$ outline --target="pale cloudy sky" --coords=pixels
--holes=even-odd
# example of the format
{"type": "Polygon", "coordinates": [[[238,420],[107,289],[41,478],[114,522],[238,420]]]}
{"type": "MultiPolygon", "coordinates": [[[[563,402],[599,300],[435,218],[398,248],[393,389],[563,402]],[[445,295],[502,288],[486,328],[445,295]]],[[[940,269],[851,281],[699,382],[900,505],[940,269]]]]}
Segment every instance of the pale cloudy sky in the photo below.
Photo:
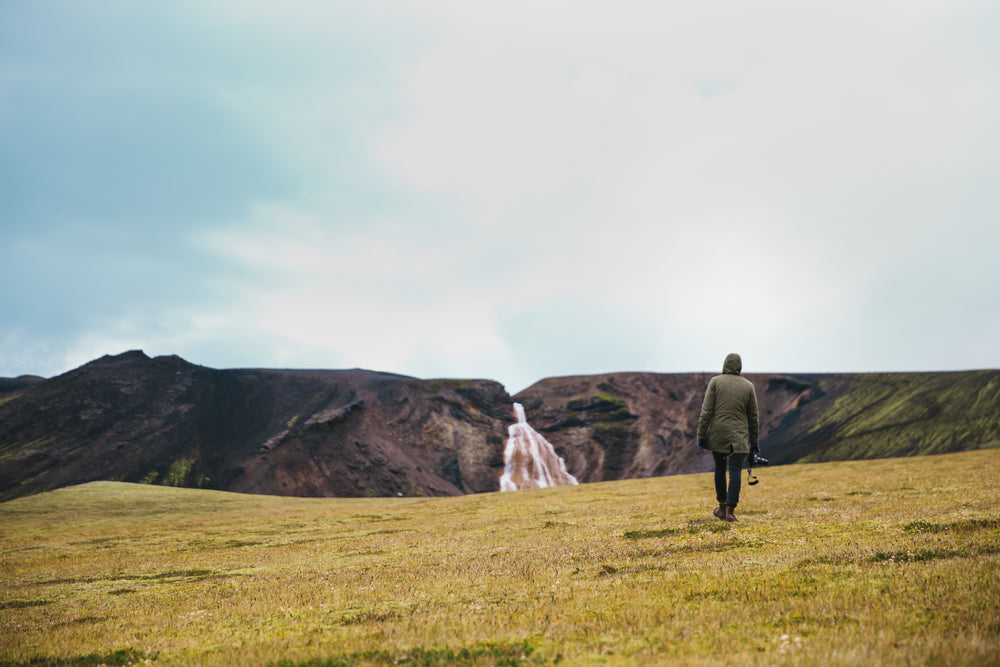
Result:
{"type": "Polygon", "coordinates": [[[993,0],[788,2],[366,0],[362,2],[0,1],[0,376],[59,374],[104,354],[138,348],[214,367],[368,368],[424,377],[484,377],[499,380],[513,393],[546,376],[621,371],[719,371],[726,352],[741,352],[747,371],[944,370],[1000,366],[1000,6],[993,0]]]}

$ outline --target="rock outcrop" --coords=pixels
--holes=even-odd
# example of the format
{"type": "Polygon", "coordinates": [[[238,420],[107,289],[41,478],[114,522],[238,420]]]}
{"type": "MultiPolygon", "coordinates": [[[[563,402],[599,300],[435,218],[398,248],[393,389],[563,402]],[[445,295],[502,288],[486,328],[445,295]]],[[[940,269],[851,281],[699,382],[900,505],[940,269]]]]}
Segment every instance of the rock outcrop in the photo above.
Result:
{"type": "Polygon", "coordinates": [[[496,490],[503,467],[503,434],[513,417],[511,399],[500,384],[486,380],[426,380],[362,370],[318,371],[241,369],[217,370],[193,365],[177,357],[149,358],[140,351],[102,358],[66,374],[0,396],[0,500],[98,479],[153,483],[299,496],[450,495],[496,490]]]}
{"type": "MultiPolygon", "coordinates": [[[[707,471],[713,467],[711,456],[695,447],[697,424],[706,387],[713,374],[614,373],[614,374],[551,378],[541,381],[516,395],[514,399],[523,403],[534,426],[551,440],[579,480],[589,482],[707,471]]],[[[757,388],[761,425],[761,441],[766,452],[775,454],[782,447],[776,443],[767,444],[770,436],[803,405],[822,393],[815,378],[799,376],[748,375],[757,388]]]]}

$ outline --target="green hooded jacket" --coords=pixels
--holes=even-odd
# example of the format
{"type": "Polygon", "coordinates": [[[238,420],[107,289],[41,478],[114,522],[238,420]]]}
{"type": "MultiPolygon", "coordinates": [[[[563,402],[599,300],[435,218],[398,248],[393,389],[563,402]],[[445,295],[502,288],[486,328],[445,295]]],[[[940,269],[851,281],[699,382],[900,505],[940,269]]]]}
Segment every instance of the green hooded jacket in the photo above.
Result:
{"type": "Polygon", "coordinates": [[[742,362],[739,354],[731,353],[725,358],[722,375],[713,377],[710,381],[702,405],[697,434],[704,448],[721,453],[749,453],[751,446],[757,445],[759,434],[759,420],[757,399],[753,384],[741,376],[742,362]]]}

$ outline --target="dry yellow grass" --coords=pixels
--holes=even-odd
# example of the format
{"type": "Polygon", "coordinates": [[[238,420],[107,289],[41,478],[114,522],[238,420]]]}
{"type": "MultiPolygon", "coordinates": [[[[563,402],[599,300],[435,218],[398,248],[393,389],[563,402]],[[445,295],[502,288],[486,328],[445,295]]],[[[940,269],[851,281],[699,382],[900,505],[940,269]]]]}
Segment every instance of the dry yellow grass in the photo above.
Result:
{"type": "Polygon", "coordinates": [[[156,665],[525,664],[642,664],[991,665],[1000,663],[1000,470],[995,450],[932,457],[790,466],[759,470],[761,485],[745,488],[739,524],[724,524],[710,516],[714,502],[711,475],[692,475],[451,498],[345,499],[278,498],[100,482],[0,504],[0,665],[128,663],[147,660],[156,665]]]}

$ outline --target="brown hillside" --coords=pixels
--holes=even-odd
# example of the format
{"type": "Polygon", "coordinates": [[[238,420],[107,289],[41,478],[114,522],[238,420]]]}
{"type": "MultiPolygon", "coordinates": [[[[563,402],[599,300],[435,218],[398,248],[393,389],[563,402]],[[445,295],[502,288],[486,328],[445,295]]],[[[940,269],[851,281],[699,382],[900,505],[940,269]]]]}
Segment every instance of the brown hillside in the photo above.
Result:
{"type": "MultiPolygon", "coordinates": [[[[547,437],[579,482],[590,482],[707,471],[712,459],[695,448],[695,430],[705,389],[712,374],[621,373],[544,379],[511,398],[498,383],[487,380],[428,380],[363,370],[219,370],[193,365],[175,356],[152,358],[137,351],[101,358],[54,379],[21,379],[0,398],[0,500],[93,480],[116,480],[297,496],[455,495],[499,490],[507,428],[514,420],[512,402],[523,403],[529,423],[547,437]]],[[[746,374],[758,389],[762,454],[776,464],[798,461],[844,460],[940,453],[994,446],[1000,443],[1000,370],[943,373],[835,374],[746,374]]]]}
{"type": "Polygon", "coordinates": [[[364,495],[449,495],[494,490],[502,473],[503,434],[510,419],[510,398],[499,384],[488,380],[431,381],[361,370],[324,371],[216,370],[193,365],[177,357],[150,357],[136,351],[99,359],[71,372],[31,386],[0,405],[0,500],[93,480],[145,481],[154,483],[289,495],[353,496],[364,495]]]}

